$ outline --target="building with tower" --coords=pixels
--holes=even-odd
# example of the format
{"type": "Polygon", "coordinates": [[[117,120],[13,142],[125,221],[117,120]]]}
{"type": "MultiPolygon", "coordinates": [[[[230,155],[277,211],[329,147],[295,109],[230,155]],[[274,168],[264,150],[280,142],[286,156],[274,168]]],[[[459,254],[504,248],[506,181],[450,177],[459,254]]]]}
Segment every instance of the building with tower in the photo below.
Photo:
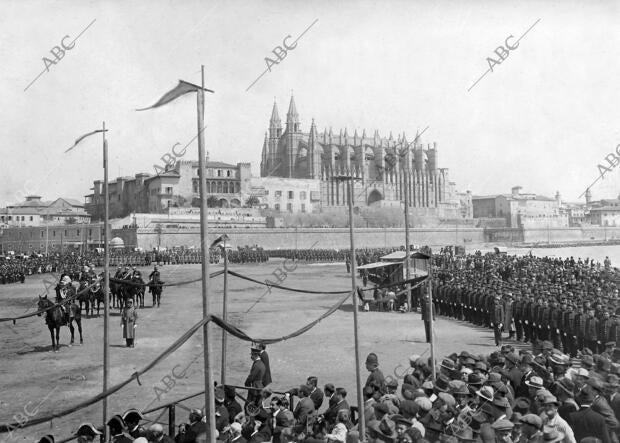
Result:
{"type": "Polygon", "coordinates": [[[354,206],[401,206],[404,202],[406,185],[410,208],[419,215],[443,218],[472,218],[471,194],[457,192],[454,183],[449,181],[448,169],[439,167],[437,142],[424,146],[419,135],[410,142],[404,132],[396,138],[391,135],[382,138],[377,130],[369,137],[364,129],[360,135],[356,129],[351,136],[346,128],[335,135],[331,128],[319,133],[313,118],[308,132],[303,132],[294,97],[291,98],[283,127],[276,102],[274,102],[268,129],[265,135],[262,152],[260,172],[262,177],[281,177],[291,179],[312,179],[320,181],[320,205],[322,209],[344,207],[348,204],[348,191],[349,181],[345,178],[354,175],[354,206]]]}

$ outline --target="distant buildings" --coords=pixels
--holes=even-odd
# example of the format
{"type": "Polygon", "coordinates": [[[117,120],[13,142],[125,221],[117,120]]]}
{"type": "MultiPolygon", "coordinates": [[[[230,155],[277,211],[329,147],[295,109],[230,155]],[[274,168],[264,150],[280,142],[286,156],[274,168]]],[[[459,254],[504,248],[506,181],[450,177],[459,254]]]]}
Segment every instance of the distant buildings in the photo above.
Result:
{"type": "Polygon", "coordinates": [[[55,250],[65,250],[70,248],[87,250],[96,247],[103,247],[104,242],[103,237],[103,223],[91,223],[89,224],[47,225],[43,226],[28,226],[22,227],[14,226],[4,229],[0,233],[0,248],[3,253],[10,250],[26,253],[38,252],[43,253],[55,250]]]}
{"type": "Polygon", "coordinates": [[[620,199],[605,199],[595,202],[591,202],[591,206],[589,211],[591,223],[596,225],[607,226],[620,226],[620,199]]]}
{"type": "Polygon", "coordinates": [[[89,223],[90,219],[90,215],[86,212],[82,203],[76,200],[67,198],[59,198],[53,201],[42,201],[40,196],[32,195],[27,197],[24,202],[9,205],[5,208],[0,208],[0,225],[7,227],[41,226],[47,224],[74,224],[89,223]]]}
{"type": "Polygon", "coordinates": [[[561,210],[561,200],[558,193],[555,199],[530,193],[521,193],[521,186],[514,186],[509,194],[501,194],[472,197],[474,219],[504,219],[506,227],[519,228],[542,228],[569,227],[569,215],[561,210]]]}
{"type": "Polygon", "coordinates": [[[335,136],[331,130],[319,134],[313,119],[308,132],[302,132],[294,97],[291,98],[283,129],[277,107],[274,103],[268,129],[263,144],[261,162],[261,177],[279,177],[288,179],[290,184],[295,179],[317,180],[320,185],[320,203],[313,206],[323,208],[346,207],[348,200],[348,190],[349,182],[346,177],[354,176],[354,206],[401,206],[405,198],[405,186],[408,190],[407,197],[414,214],[446,218],[462,218],[472,214],[471,205],[461,208],[470,202],[470,197],[456,192],[454,183],[449,181],[448,169],[439,167],[437,143],[424,147],[419,137],[410,143],[404,133],[394,139],[391,133],[388,137],[380,137],[377,130],[369,137],[365,131],[349,135],[346,129],[335,136]]]}
{"type": "MultiPolygon", "coordinates": [[[[109,183],[109,219],[125,217],[131,213],[165,213],[169,208],[192,207],[199,207],[198,161],[178,161],[175,165],[158,175],[143,173],[136,174],[135,177],[120,177],[109,183]]],[[[243,206],[249,193],[251,174],[249,163],[239,163],[235,165],[219,162],[207,162],[207,190],[209,194],[209,207],[237,208],[243,206]]],[[[103,183],[99,180],[94,182],[93,193],[86,196],[86,209],[96,221],[103,219],[104,213],[103,207],[104,199],[103,183]]]]}

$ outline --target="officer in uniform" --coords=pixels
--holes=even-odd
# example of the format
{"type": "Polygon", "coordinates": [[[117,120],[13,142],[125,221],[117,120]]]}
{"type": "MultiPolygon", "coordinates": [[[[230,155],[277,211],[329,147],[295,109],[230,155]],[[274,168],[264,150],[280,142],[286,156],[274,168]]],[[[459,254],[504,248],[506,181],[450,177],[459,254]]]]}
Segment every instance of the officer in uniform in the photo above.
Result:
{"type": "Polygon", "coordinates": [[[99,430],[95,428],[93,424],[89,423],[82,423],[78,428],[75,435],[76,435],[78,443],[92,443],[96,437],[102,435],[102,434],[99,430]]]}
{"type": "Polygon", "coordinates": [[[144,418],[143,416],[137,409],[131,408],[124,413],[122,417],[127,426],[128,434],[135,439],[139,437],[146,437],[146,431],[142,425],[140,425],[140,421],[144,418]]]}
{"type": "Polygon", "coordinates": [[[133,439],[129,438],[124,432],[126,427],[124,422],[121,416],[117,414],[112,417],[107,423],[107,425],[109,428],[111,438],[109,442],[116,443],[132,443],[133,439]]]}
{"type": "Polygon", "coordinates": [[[505,310],[503,305],[501,304],[499,295],[496,295],[494,305],[491,318],[491,321],[494,331],[495,342],[496,346],[500,346],[502,343],[502,331],[504,326],[505,316],[505,310]]]}

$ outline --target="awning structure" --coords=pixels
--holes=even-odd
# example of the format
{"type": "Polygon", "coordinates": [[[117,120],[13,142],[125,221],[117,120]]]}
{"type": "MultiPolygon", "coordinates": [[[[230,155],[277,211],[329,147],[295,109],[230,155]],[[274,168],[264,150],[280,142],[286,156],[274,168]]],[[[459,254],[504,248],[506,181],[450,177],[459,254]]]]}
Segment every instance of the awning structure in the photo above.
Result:
{"type": "Polygon", "coordinates": [[[388,262],[374,262],[376,263],[371,263],[359,266],[357,266],[358,271],[359,270],[366,269],[374,269],[383,267],[390,266],[398,265],[400,263],[388,262]]]}

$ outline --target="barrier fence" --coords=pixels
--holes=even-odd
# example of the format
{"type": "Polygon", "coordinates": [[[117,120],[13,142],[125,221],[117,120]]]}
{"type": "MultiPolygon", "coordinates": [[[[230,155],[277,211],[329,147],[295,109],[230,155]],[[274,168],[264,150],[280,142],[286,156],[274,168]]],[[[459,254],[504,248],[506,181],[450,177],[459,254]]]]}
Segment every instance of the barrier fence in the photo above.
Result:
{"type": "MultiPolygon", "coordinates": [[[[281,337],[271,338],[253,338],[237,327],[214,315],[202,319],[189,329],[154,359],[141,369],[133,373],[130,377],[95,396],[63,410],[38,418],[33,418],[25,423],[16,422],[0,424],[0,433],[10,433],[18,429],[24,429],[60,418],[92,405],[117,392],[135,379],[141,385],[140,376],[148,372],[172,354],[208,322],[212,322],[228,333],[242,340],[255,343],[272,344],[294,338],[308,331],[338,310],[350,297],[355,301],[355,293],[351,291],[337,291],[325,292],[285,287],[266,283],[237,273],[233,271],[227,271],[230,275],[259,284],[294,292],[314,294],[344,294],[329,309],[316,319],[301,328],[281,337]]],[[[149,413],[168,408],[168,420],[169,430],[173,433],[173,428],[169,426],[175,422],[175,408],[182,402],[205,393],[202,391],[143,412],[149,413]]],[[[429,279],[425,277],[416,277],[408,280],[379,287],[381,289],[412,283],[417,283],[410,289],[412,290],[423,284],[429,279]]],[[[52,307],[18,317],[0,318],[0,322],[12,321],[37,315],[53,308],[52,307]]],[[[94,283],[69,298],[73,299],[98,283],[94,283]]],[[[171,283],[166,286],[175,286],[201,280],[200,279],[187,282],[171,283]]],[[[210,279],[220,275],[225,272],[221,270],[210,274],[210,279]]],[[[359,291],[370,291],[376,288],[357,288],[359,297],[359,291]]],[[[72,440],[68,438],[58,443],[72,440]]],[[[67,303],[72,300],[68,299],[62,303],[67,303]]],[[[234,386],[238,388],[249,389],[245,387],[234,386]]]]}

